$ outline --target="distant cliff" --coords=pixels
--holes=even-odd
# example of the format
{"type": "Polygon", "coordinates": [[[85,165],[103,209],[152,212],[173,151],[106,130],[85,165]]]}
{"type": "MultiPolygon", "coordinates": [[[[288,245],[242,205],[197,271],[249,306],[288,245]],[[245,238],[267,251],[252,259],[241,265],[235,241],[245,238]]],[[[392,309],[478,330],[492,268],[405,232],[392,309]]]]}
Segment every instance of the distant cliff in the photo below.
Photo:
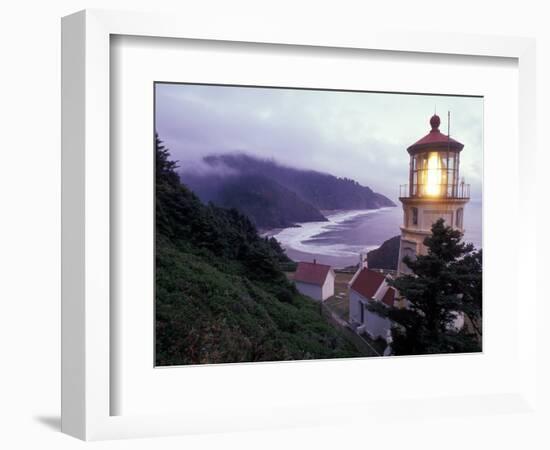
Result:
{"type": "Polygon", "coordinates": [[[298,169],[284,166],[272,160],[260,159],[244,154],[224,154],[206,156],[203,161],[209,169],[201,173],[181,170],[181,179],[204,201],[210,201],[220,206],[236,208],[245,214],[260,228],[288,227],[298,222],[326,220],[320,211],[325,210],[376,209],[382,207],[395,205],[390,199],[353,180],[315,171],[298,169]]]}
{"type": "Polygon", "coordinates": [[[294,192],[288,189],[271,179],[260,175],[242,175],[238,177],[231,177],[226,180],[216,199],[225,207],[238,209],[242,213],[252,219],[258,227],[269,227],[273,228],[286,227],[297,222],[322,221],[327,220],[319,210],[304,200],[294,192]]]}
{"type": "Polygon", "coordinates": [[[398,235],[387,240],[377,249],[368,252],[367,257],[367,263],[369,268],[378,269],[397,270],[400,242],[400,236],[398,235]]]}

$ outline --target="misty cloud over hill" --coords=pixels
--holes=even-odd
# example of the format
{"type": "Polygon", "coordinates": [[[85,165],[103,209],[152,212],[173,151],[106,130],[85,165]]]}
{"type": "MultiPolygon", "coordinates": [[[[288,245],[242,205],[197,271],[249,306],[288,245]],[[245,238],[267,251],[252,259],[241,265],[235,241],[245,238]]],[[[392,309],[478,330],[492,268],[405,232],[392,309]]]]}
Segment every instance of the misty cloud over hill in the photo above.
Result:
{"type": "Polygon", "coordinates": [[[213,203],[224,207],[233,207],[245,214],[261,229],[293,226],[294,223],[326,220],[321,211],[329,210],[374,209],[395,205],[390,199],[351,179],[336,177],[330,174],[293,168],[281,165],[274,160],[260,159],[241,153],[204,156],[202,170],[180,170],[181,179],[204,201],[213,203]]]}

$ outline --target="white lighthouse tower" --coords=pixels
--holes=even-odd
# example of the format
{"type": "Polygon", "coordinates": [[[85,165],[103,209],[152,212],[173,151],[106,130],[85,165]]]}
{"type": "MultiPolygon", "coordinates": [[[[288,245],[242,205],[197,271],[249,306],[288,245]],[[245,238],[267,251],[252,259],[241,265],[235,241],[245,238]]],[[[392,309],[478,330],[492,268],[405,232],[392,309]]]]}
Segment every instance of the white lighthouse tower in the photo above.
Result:
{"type": "Polygon", "coordinates": [[[402,261],[405,256],[413,257],[427,253],[423,240],[431,234],[431,225],[442,217],[447,225],[464,232],[463,218],[465,205],[469,200],[469,185],[464,184],[464,180],[459,178],[460,154],[464,145],[439,131],[440,121],[439,116],[435,115],[430,118],[431,132],[406,149],[410,156],[409,183],[400,187],[400,200],[403,206],[403,224],[401,228],[401,238],[398,265],[398,274],[405,274],[410,273],[410,269],[402,261]]]}

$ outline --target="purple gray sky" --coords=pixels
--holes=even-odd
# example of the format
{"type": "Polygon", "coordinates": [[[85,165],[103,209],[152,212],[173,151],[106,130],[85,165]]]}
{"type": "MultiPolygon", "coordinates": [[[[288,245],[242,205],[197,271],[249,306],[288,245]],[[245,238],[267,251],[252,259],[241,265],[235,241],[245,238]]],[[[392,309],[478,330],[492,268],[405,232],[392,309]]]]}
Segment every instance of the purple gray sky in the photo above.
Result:
{"type": "Polygon", "coordinates": [[[441,118],[441,132],[447,132],[447,111],[451,110],[451,136],[465,145],[461,158],[461,174],[472,187],[472,199],[481,199],[483,127],[483,99],[468,97],[281,89],[173,84],[156,84],[156,128],[160,137],[170,149],[173,159],[180,160],[180,166],[200,170],[202,157],[211,154],[242,152],[264,158],[272,158],[284,165],[315,170],[354,179],[395,200],[399,193],[399,184],[408,183],[408,155],[405,149],[430,131],[429,119],[436,109],[441,118]]]}

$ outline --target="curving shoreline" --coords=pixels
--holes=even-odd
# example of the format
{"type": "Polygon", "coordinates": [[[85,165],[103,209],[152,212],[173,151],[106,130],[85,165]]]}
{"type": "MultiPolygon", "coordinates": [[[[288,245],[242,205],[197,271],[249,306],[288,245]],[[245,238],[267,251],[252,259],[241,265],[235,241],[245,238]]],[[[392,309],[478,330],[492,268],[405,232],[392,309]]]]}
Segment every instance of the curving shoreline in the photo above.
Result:
{"type": "Polygon", "coordinates": [[[337,243],[332,239],[323,236],[332,235],[347,230],[353,222],[374,214],[393,209],[393,207],[384,207],[380,209],[335,211],[324,214],[329,221],[299,223],[297,227],[292,227],[268,231],[262,235],[275,237],[285,249],[289,253],[299,254],[302,259],[307,255],[318,257],[321,261],[325,258],[340,260],[342,266],[356,261],[360,252],[366,252],[379,247],[382,242],[374,244],[350,243],[341,242],[337,243]]]}
{"type": "MultiPolygon", "coordinates": [[[[360,252],[366,252],[378,248],[387,240],[399,234],[402,221],[402,213],[401,208],[385,207],[380,209],[364,210],[322,211],[329,221],[323,222],[311,222],[298,224],[294,227],[266,231],[261,235],[275,237],[281,244],[290,258],[296,261],[311,261],[316,258],[320,263],[328,264],[336,268],[341,268],[357,264],[360,252]]],[[[481,217],[481,204],[472,202],[471,207],[466,209],[466,229],[465,238],[466,242],[473,242],[477,248],[482,248],[481,217]]]]}

